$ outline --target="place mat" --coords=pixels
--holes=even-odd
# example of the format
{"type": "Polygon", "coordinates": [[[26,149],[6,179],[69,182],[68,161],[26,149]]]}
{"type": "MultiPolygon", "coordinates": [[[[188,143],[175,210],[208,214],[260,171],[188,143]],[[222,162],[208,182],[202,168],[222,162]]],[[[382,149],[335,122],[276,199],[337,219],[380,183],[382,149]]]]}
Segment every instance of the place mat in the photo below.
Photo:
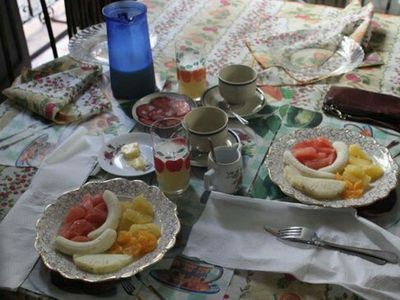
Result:
{"type": "Polygon", "coordinates": [[[75,132],[51,154],[44,160],[33,179],[29,188],[20,198],[12,209],[7,214],[0,224],[0,240],[2,241],[0,252],[0,288],[13,290],[17,289],[29,274],[37,259],[38,255],[34,247],[34,241],[36,233],[36,224],[37,220],[44,210],[47,205],[54,202],[60,194],[80,186],[88,177],[96,161],[96,155],[99,148],[103,142],[103,138],[95,136],[87,136],[87,130],[81,127],[75,132]],[[58,149],[69,149],[68,154],[58,150],[58,149]]]}
{"type": "Polygon", "coordinates": [[[147,268],[138,274],[130,278],[123,280],[125,284],[121,285],[121,281],[117,282],[110,282],[108,290],[104,290],[108,283],[88,284],[84,285],[80,282],[69,281],[59,275],[51,273],[44,265],[41,261],[38,261],[29,276],[22,285],[22,287],[43,295],[46,295],[57,299],[74,300],[87,300],[103,298],[120,300],[125,299],[140,299],[189,300],[194,298],[198,298],[204,300],[219,300],[223,298],[233,275],[233,270],[224,268],[220,278],[211,278],[212,274],[209,275],[211,280],[210,284],[202,284],[200,277],[204,275],[203,268],[211,266],[193,258],[187,258],[181,255],[173,257],[164,258],[159,262],[147,268]],[[128,285],[134,288],[134,292],[130,294],[125,290],[123,286],[128,285]],[[179,272],[186,267],[187,278],[184,278],[179,272]],[[190,287],[183,287],[179,285],[179,281],[185,281],[190,287]],[[176,268],[179,261],[180,265],[176,268]],[[192,272],[196,270],[199,272],[192,272]]]}

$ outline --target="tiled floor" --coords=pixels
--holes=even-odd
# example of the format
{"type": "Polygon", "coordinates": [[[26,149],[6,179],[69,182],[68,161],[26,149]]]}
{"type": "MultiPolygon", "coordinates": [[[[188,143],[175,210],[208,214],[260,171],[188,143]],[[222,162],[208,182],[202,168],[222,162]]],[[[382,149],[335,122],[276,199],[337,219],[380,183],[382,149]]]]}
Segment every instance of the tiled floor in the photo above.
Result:
{"type": "MultiPolygon", "coordinates": [[[[29,52],[31,55],[39,49],[45,45],[49,43],[49,38],[47,30],[46,25],[40,21],[38,17],[35,17],[25,23],[24,24],[25,36],[27,40],[29,52]]],[[[59,0],[52,5],[54,13],[51,17],[57,21],[52,21],[52,26],[53,32],[55,37],[59,35],[63,32],[67,30],[64,2],[63,0],[59,0]],[[64,22],[56,22],[58,21],[62,21],[64,22]]],[[[32,67],[35,67],[51,60],[55,58],[54,57],[51,48],[49,48],[37,57],[32,60],[32,67]]],[[[68,54],[68,36],[66,36],[57,42],[57,47],[58,55],[61,56],[68,54]]]]}

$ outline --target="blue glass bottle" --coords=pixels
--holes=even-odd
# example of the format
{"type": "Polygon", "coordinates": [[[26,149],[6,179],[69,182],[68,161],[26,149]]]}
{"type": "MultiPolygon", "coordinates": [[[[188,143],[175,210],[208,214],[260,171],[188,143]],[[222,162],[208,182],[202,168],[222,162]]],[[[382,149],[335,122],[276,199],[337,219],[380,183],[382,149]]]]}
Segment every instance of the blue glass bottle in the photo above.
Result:
{"type": "Polygon", "coordinates": [[[118,99],[129,99],[136,100],[155,91],[156,88],[152,55],[149,37],[147,18],[147,8],[144,4],[134,1],[120,1],[109,4],[103,8],[103,12],[106,22],[108,42],[109,62],[110,67],[111,85],[114,97],[118,99]]]}

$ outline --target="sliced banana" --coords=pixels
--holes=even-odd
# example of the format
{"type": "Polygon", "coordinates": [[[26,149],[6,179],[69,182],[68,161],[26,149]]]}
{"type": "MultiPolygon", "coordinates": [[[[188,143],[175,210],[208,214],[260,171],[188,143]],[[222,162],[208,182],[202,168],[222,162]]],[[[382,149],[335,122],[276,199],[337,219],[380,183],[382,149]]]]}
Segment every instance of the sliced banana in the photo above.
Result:
{"type": "Polygon", "coordinates": [[[116,239],[117,235],[116,231],[108,228],[102,232],[102,234],[95,239],[87,242],[77,242],[69,240],[61,236],[57,236],[54,242],[54,247],[61,252],[65,254],[71,255],[78,254],[94,254],[101,253],[107,250],[112,246],[116,239]]]}
{"type": "Polygon", "coordinates": [[[318,171],[328,172],[332,173],[341,172],[347,164],[349,159],[349,153],[348,146],[343,142],[339,141],[335,141],[332,145],[335,149],[337,155],[335,161],[330,165],[319,169],[318,171]]]}
{"type": "Polygon", "coordinates": [[[136,196],[133,201],[132,206],[133,209],[144,214],[146,214],[152,217],[154,216],[154,210],[152,205],[150,201],[142,194],[141,194],[137,196],[136,196]]]}
{"type": "Polygon", "coordinates": [[[98,228],[89,233],[88,236],[91,240],[101,235],[105,230],[109,228],[110,229],[116,230],[118,226],[121,216],[121,206],[120,208],[118,197],[112,192],[108,190],[105,190],[103,194],[103,198],[107,206],[108,212],[107,218],[103,224],[98,228]]]}
{"type": "Polygon", "coordinates": [[[73,260],[77,267],[83,270],[91,273],[100,274],[108,273],[116,271],[131,263],[133,261],[133,257],[129,255],[121,254],[90,254],[86,255],[74,255],[73,260]]]}
{"type": "Polygon", "coordinates": [[[290,150],[286,150],[283,155],[284,161],[286,164],[290,165],[298,170],[301,174],[309,177],[318,178],[322,178],[335,179],[335,175],[332,173],[312,169],[304,165],[294,157],[290,150]]]}
{"type": "Polygon", "coordinates": [[[336,198],[340,197],[346,186],[345,182],[339,180],[322,178],[312,178],[303,176],[297,169],[289,165],[284,167],[284,176],[289,183],[295,188],[307,195],[311,197],[323,200],[327,200],[336,198]]]}

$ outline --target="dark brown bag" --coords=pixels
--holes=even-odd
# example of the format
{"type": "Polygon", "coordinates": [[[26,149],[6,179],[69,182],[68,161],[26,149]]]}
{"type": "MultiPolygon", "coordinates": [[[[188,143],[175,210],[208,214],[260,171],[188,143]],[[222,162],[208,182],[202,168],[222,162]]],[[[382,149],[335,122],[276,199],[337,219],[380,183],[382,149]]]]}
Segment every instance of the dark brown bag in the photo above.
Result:
{"type": "Polygon", "coordinates": [[[358,89],[345,87],[331,87],[324,99],[323,108],[324,112],[331,114],[341,119],[372,124],[392,129],[400,132],[400,97],[376,93],[358,89]]]}

